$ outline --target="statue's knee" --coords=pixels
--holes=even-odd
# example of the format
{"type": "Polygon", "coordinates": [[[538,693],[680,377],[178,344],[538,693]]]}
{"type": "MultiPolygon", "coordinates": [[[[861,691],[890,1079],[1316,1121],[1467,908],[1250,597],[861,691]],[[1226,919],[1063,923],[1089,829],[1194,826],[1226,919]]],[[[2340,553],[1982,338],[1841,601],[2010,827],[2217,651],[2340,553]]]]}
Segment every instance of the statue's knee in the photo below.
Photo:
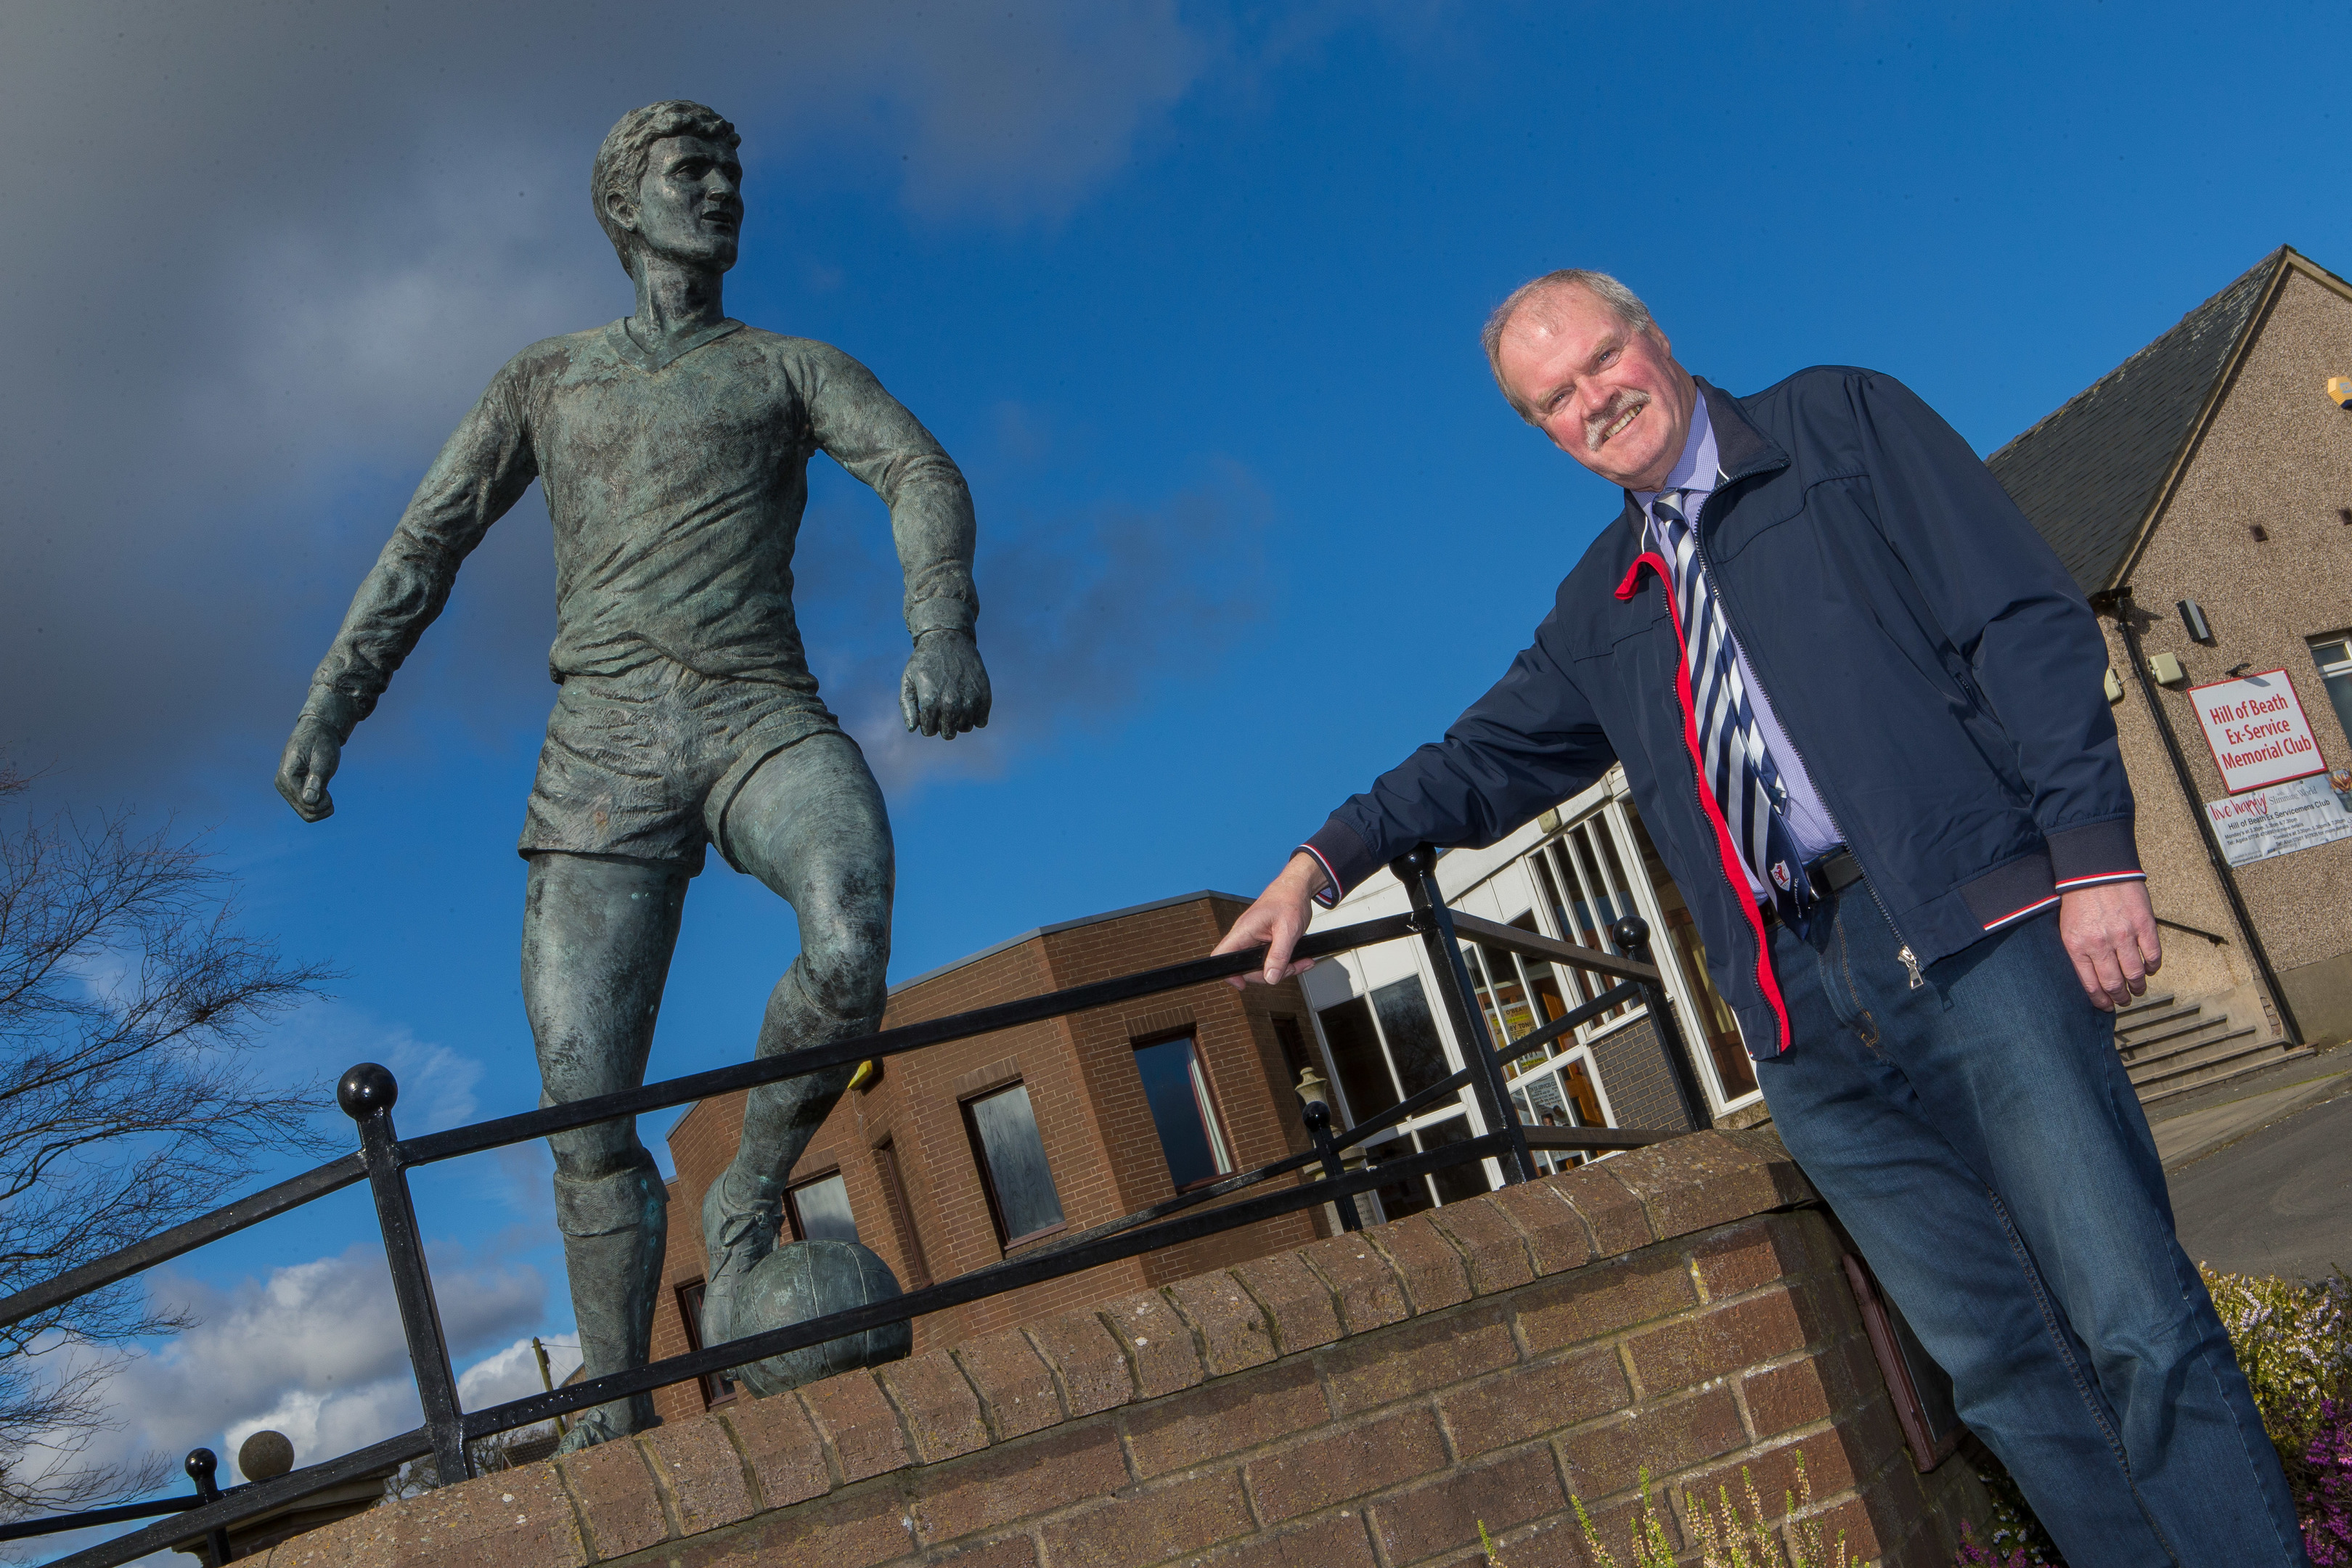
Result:
{"type": "Polygon", "coordinates": [[[816,1005],[838,1019],[861,1019],[879,1016],[887,1002],[887,942],[876,940],[830,942],[803,951],[799,961],[803,984],[816,1005]]]}

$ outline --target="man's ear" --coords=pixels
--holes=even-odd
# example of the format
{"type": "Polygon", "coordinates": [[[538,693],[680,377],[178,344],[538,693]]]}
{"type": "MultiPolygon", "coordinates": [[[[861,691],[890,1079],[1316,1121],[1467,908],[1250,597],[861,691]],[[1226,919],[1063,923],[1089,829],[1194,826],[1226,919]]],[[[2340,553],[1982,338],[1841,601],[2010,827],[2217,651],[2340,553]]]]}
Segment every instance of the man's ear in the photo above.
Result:
{"type": "Polygon", "coordinates": [[[604,196],[605,210],[615,225],[625,232],[635,234],[637,227],[638,205],[629,192],[620,189],[607,190],[604,196]]]}

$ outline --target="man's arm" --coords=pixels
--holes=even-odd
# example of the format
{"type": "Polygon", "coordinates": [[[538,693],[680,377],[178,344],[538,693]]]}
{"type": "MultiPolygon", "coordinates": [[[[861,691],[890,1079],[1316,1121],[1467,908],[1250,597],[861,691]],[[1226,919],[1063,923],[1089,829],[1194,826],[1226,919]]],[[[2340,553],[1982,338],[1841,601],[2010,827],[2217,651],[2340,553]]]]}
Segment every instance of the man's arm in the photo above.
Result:
{"type": "Polygon", "coordinates": [[[1308,922],[1310,901],[1329,907],[1362,879],[1423,841],[1444,846],[1492,844],[1542,811],[1590,785],[1615,759],[1590,704],[1549,650],[1550,634],[1566,607],[1559,605],[1501,680],[1460,717],[1440,742],[1425,745],[1337,810],[1299,850],[1213,951],[1220,954],[1267,944],[1263,972],[1234,980],[1276,982],[1310,967],[1289,957],[1308,922]]]}
{"type": "Polygon", "coordinates": [[[2093,613],[2055,554],[1963,439],[1916,395],[1889,376],[1854,377],[1852,395],[1884,532],[2017,746],[2019,765],[2033,793],[2032,809],[2048,845],[2061,902],[2060,932],[2092,1004],[2106,1011],[2145,992],[2145,978],[2161,964],[2161,946],[2133,838],[2133,803],[2110,710],[2096,675],[2108,658],[2093,613]]]}
{"type": "Polygon", "coordinates": [[[979,607],[972,573],[976,526],[969,489],[956,465],[928,430],[862,364],[839,351],[820,345],[811,361],[814,374],[806,395],[815,439],[843,468],[875,489],[890,509],[894,538],[905,579],[905,618],[914,646],[901,685],[901,710],[908,730],[947,738],[986,724],[993,697],[973,638],[979,607]]]}
{"type": "Polygon", "coordinates": [[[459,566],[493,522],[514,504],[538,473],[519,408],[517,364],[509,363],[448,440],[414,495],[373,568],[361,584],[313,682],[283,754],[276,781],[279,793],[306,822],[322,820],[335,809],[328,787],[352,731],[369,713],[423,633],[443,608],[459,566]]]}

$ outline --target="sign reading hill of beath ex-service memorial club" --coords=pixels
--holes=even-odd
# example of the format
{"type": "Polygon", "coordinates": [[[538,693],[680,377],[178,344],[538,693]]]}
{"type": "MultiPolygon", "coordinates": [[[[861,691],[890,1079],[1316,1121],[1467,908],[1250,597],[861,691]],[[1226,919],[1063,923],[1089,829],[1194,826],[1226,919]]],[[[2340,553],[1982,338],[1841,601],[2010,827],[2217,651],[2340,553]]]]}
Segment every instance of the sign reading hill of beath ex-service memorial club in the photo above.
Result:
{"type": "Polygon", "coordinates": [[[2282,668],[2196,688],[2189,692],[2231,796],[2205,803],[2208,816],[2229,864],[2239,866],[2352,837],[2352,769],[2328,767],[2287,672],[2282,668]]]}

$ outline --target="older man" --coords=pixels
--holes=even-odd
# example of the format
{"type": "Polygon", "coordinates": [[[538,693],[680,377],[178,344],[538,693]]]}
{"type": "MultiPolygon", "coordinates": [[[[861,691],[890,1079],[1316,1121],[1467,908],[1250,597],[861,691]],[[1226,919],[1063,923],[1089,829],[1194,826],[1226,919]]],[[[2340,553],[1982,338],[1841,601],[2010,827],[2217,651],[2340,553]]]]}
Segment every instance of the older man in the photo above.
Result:
{"type": "Polygon", "coordinates": [[[1528,282],[1496,309],[1485,332],[1491,367],[1509,403],[1572,458],[1626,489],[1625,510],[1566,578],[1531,647],[1448,731],[1338,808],[1235,926],[1220,952],[1267,942],[1266,981],[1303,969],[1289,955],[1309,913],[1414,844],[1486,845],[1619,763],[1700,928],[1713,980],[1738,1016],[1779,1131],[1955,1383],[1961,1416],[2001,1456],[2074,1564],[2302,1563],[2299,1533],[2281,1470],[2197,1272],[2176,1243],[2163,1176],[2141,1109],[2113,1049],[2109,1011],[2143,989],[2161,953],[2133,841],[2133,805],[2099,680],[2104,644],[2075,585],[1966,444],[1906,387],[1864,369],[1818,367],[1738,398],[1685,373],[1640,300],[1604,274],[1563,270],[1528,282]]]}

